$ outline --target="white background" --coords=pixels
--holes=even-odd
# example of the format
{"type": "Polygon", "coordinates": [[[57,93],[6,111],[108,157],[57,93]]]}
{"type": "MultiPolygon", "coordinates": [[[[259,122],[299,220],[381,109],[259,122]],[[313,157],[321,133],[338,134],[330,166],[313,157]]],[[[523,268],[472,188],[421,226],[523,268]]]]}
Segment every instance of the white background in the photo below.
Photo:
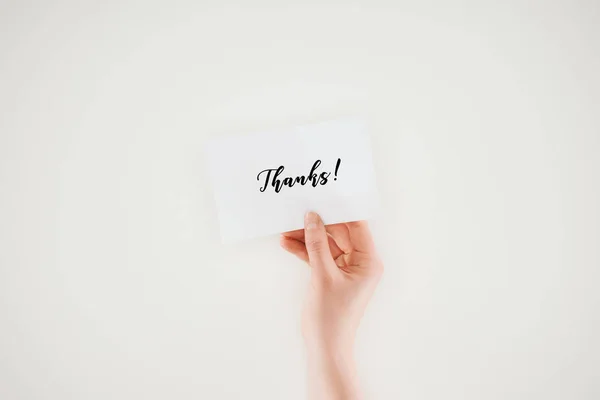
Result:
{"type": "Polygon", "coordinates": [[[279,249],[276,236],[231,247],[220,246],[215,209],[202,155],[203,144],[214,135],[289,126],[358,112],[372,121],[372,142],[382,209],[372,226],[387,269],[361,328],[357,351],[361,380],[370,399],[598,399],[600,395],[600,210],[600,4],[596,1],[403,2],[351,4],[327,2],[253,2],[245,6],[227,2],[0,1],[0,399],[304,399],[304,355],[298,320],[308,269],[279,249]]]}

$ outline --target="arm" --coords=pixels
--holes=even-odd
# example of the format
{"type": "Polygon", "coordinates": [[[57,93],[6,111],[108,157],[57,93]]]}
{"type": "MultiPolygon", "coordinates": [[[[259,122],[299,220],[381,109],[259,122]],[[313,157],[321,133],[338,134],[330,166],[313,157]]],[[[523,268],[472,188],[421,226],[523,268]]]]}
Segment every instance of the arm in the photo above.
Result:
{"type": "Polygon", "coordinates": [[[311,280],[302,317],[302,329],[308,352],[308,363],[309,395],[312,400],[352,400],[360,398],[353,354],[354,338],[362,316],[380,278],[384,267],[376,254],[375,247],[367,223],[363,221],[325,226],[319,216],[314,213],[308,213],[305,218],[305,229],[284,233],[281,238],[282,247],[306,262],[311,266],[311,280]]]}
{"type": "Polygon", "coordinates": [[[324,348],[314,348],[308,347],[308,391],[310,399],[328,399],[353,400],[360,399],[358,384],[353,357],[353,352],[351,348],[335,350],[324,348]]]}

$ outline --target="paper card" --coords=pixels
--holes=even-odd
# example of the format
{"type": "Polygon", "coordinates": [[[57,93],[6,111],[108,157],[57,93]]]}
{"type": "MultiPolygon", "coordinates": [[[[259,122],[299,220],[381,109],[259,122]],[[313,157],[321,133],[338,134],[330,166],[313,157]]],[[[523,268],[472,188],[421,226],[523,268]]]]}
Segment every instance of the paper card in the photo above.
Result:
{"type": "Polygon", "coordinates": [[[280,130],[218,138],[208,143],[206,150],[220,224],[220,231],[223,242],[231,242],[303,228],[303,215],[308,211],[314,211],[320,214],[326,224],[368,219],[374,211],[378,203],[370,144],[365,121],[359,118],[346,118],[280,130]]]}

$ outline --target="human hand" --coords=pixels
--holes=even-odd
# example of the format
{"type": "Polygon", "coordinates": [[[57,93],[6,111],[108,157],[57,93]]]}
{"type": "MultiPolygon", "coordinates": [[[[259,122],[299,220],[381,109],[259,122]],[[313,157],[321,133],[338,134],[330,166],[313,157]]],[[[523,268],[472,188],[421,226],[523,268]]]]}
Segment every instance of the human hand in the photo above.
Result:
{"type": "Polygon", "coordinates": [[[318,214],[310,212],[305,215],[305,229],[283,233],[281,237],[281,247],[311,265],[311,283],[303,312],[302,326],[303,334],[309,348],[319,348],[338,353],[346,353],[351,352],[355,334],[362,316],[383,272],[383,265],[377,254],[367,222],[363,221],[336,224],[325,226],[318,214]]]}
{"type": "Polygon", "coordinates": [[[337,399],[351,400],[360,398],[353,355],[353,343],[360,320],[383,272],[383,266],[378,256],[366,220],[325,226],[317,213],[306,213],[304,229],[281,234],[281,247],[311,265],[311,282],[303,311],[302,330],[308,349],[309,373],[309,398],[326,400],[337,399]]]}

